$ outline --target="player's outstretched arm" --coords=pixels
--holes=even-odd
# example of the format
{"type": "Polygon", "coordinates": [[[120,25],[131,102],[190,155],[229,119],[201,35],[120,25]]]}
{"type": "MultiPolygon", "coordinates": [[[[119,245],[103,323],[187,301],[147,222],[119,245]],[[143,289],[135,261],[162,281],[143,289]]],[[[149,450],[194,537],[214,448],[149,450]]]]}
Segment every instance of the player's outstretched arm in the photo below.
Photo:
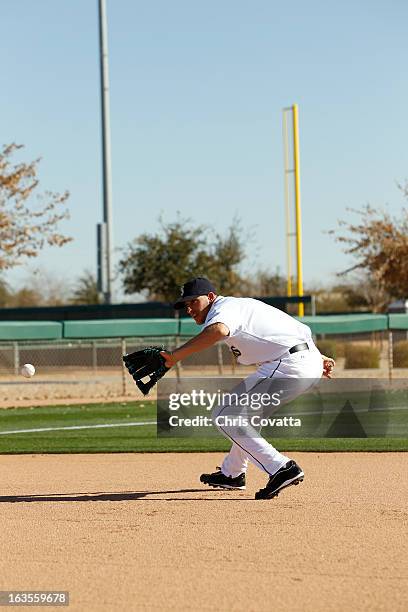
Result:
{"type": "Polygon", "coordinates": [[[222,323],[215,323],[205,328],[202,332],[171,353],[164,351],[160,353],[164,358],[166,362],[166,366],[169,368],[173,366],[178,362],[192,354],[203,350],[213,345],[217,342],[222,340],[229,335],[229,330],[227,326],[222,323]]]}

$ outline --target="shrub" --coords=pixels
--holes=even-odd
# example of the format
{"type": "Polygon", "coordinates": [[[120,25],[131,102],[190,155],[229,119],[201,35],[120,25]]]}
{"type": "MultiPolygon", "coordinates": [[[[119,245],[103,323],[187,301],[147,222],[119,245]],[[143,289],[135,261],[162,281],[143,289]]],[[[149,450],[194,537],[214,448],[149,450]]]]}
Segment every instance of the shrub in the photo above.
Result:
{"type": "Polygon", "coordinates": [[[338,341],[336,345],[336,350],[337,358],[340,358],[345,357],[345,352],[347,344],[347,342],[343,341],[338,341]]]}
{"type": "Polygon", "coordinates": [[[408,366],[408,341],[401,341],[396,343],[393,347],[393,363],[394,367],[407,368],[408,366]]]}
{"type": "Polygon", "coordinates": [[[337,358],[337,345],[336,341],[332,340],[327,340],[323,339],[317,341],[316,344],[317,347],[322,354],[328,357],[335,359],[337,358]]]}
{"type": "Polygon", "coordinates": [[[380,362],[380,351],[377,347],[348,344],[345,349],[345,363],[344,368],[347,369],[372,368],[379,368],[380,362]]]}

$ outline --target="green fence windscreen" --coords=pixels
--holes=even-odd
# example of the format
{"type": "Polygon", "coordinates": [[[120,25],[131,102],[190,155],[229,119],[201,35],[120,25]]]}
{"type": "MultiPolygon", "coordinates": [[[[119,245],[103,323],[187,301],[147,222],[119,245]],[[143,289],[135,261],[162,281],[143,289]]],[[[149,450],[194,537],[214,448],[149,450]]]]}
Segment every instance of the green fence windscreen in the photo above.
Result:
{"type": "MultiPolygon", "coordinates": [[[[103,338],[173,336],[194,336],[200,332],[201,328],[191,318],[171,319],[173,318],[149,319],[138,319],[88,320],[58,322],[54,321],[14,321],[0,322],[0,341],[41,340],[103,338]]],[[[393,329],[408,330],[408,315],[403,314],[381,315],[374,315],[323,315],[312,317],[307,316],[300,319],[303,323],[309,326],[315,335],[328,334],[344,334],[363,333],[393,329]]]]}
{"type": "Polygon", "coordinates": [[[175,319],[117,319],[115,320],[98,320],[66,321],[63,323],[64,327],[64,338],[100,338],[131,337],[166,336],[178,335],[178,321],[175,319]]]}
{"type": "Polygon", "coordinates": [[[25,321],[9,321],[7,322],[0,322],[0,340],[7,341],[32,340],[47,340],[62,339],[63,325],[59,322],[33,321],[35,322],[25,321]]]}
{"type": "Polygon", "coordinates": [[[300,320],[311,328],[313,334],[339,334],[360,333],[386,330],[388,327],[387,315],[360,315],[333,315],[309,317],[303,317],[300,320]]]}
{"type": "Polygon", "coordinates": [[[408,314],[392,314],[390,315],[389,316],[389,329],[397,329],[404,330],[408,329],[408,314]]]}

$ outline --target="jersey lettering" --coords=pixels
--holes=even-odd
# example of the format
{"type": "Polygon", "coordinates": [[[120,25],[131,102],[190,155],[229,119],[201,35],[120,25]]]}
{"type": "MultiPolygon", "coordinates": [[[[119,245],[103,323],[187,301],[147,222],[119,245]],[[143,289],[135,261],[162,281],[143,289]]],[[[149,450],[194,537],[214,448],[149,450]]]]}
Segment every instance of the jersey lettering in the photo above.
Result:
{"type": "Polygon", "coordinates": [[[240,350],[233,346],[231,346],[230,349],[234,356],[237,358],[242,354],[240,350]]]}

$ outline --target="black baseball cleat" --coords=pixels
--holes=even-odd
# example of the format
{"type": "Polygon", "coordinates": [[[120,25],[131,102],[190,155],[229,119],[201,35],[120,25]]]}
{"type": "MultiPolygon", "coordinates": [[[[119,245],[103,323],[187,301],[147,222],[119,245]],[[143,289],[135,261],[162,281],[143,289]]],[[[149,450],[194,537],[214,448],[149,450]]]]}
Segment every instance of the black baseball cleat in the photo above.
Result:
{"type": "Polygon", "coordinates": [[[255,495],[255,499],[271,499],[277,496],[282,489],[292,485],[297,485],[304,480],[304,474],[300,467],[292,460],[287,463],[274,474],[270,476],[269,480],[265,488],[259,490],[255,495]]]}
{"type": "Polygon", "coordinates": [[[225,476],[220,469],[218,471],[210,474],[202,474],[199,481],[212,487],[227,489],[234,489],[245,490],[246,486],[246,480],[245,473],[242,473],[238,476],[234,478],[229,476],[225,476]]]}

